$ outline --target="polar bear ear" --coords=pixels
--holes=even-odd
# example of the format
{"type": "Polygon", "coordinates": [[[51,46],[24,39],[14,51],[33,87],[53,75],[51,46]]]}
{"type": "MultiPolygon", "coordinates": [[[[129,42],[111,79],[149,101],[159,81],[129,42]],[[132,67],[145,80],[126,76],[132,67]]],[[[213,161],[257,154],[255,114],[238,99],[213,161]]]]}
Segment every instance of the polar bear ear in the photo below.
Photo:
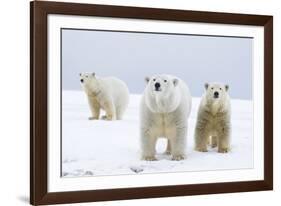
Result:
{"type": "Polygon", "coordinates": [[[174,86],[177,86],[179,82],[179,80],[177,79],[173,79],[173,82],[174,86]]]}
{"type": "Polygon", "coordinates": [[[93,72],[92,75],[94,78],[96,74],[93,72]]]}
{"type": "Polygon", "coordinates": [[[225,90],[228,91],[229,89],[229,85],[225,85],[225,90]]]}
{"type": "Polygon", "coordinates": [[[208,89],[209,85],[209,83],[205,83],[204,86],[206,90],[208,89]]]}
{"type": "Polygon", "coordinates": [[[146,84],[147,83],[151,80],[150,79],[149,77],[145,77],[146,84]]]}

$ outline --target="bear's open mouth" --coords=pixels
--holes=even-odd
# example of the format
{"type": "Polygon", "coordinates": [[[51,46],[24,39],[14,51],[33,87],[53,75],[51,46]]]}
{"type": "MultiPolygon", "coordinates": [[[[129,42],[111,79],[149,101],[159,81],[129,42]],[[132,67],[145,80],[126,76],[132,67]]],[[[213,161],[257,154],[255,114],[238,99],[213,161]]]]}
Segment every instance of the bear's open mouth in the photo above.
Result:
{"type": "Polygon", "coordinates": [[[162,90],[159,88],[155,88],[155,92],[156,91],[160,92],[162,90]]]}

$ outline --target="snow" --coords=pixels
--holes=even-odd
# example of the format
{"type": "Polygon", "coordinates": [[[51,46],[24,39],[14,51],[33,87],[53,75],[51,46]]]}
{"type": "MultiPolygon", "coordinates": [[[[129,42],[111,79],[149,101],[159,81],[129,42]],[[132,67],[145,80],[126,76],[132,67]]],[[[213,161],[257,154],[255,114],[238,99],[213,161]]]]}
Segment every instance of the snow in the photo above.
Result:
{"type": "Polygon", "coordinates": [[[217,150],[209,148],[209,152],[205,153],[198,152],[193,150],[193,138],[197,112],[200,100],[197,96],[192,99],[192,111],[189,119],[187,143],[187,159],[180,161],[172,161],[170,156],[164,154],[167,141],[163,138],[158,140],[156,148],[158,161],[144,161],[140,160],[139,135],[139,104],[141,96],[136,94],[130,95],[130,103],[123,119],[118,121],[94,120],[88,120],[90,112],[85,94],[81,91],[62,91],[62,176],[67,177],[111,175],[136,174],[167,172],[176,172],[222,170],[253,168],[253,106],[252,101],[235,99],[231,99],[232,109],[232,133],[231,152],[226,154],[217,153],[217,150]]]}

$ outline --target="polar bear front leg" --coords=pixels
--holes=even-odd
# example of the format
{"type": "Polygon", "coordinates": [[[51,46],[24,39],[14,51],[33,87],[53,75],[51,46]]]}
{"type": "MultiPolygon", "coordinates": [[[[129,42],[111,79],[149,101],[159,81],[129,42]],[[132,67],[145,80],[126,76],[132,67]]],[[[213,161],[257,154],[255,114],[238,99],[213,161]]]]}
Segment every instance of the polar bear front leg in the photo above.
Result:
{"type": "Polygon", "coordinates": [[[166,155],[170,155],[171,153],[171,142],[168,138],[167,140],[167,147],[165,153],[166,155]]]}
{"type": "Polygon", "coordinates": [[[148,161],[152,161],[156,160],[155,155],[156,151],[155,149],[157,138],[156,136],[152,134],[149,130],[143,128],[142,130],[141,128],[141,149],[142,155],[141,159],[144,160],[148,161]]]}
{"type": "Polygon", "coordinates": [[[112,101],[109,101],[104,104],[104,108],[106,113],[106,117],[105,115],[106,120],[116,120],[116,110],[115,106],[112,101]]]}
{"type": "Polygon", "coordinates": [[[89,96],[88,97],[88,101],[92,115],[93,116],[89,117],[89,120],[95,120],[99,119],[100,113],[100,105],[98,101],[97,102],[96,98],[89,96]]]}
{"type": "Polygon", "coordinates": [[[219,133],[218,138],[218,152],[221,153],[226,153],[230,151],[230,129],[228,125],[224,125],[222,129],[219,133]]]}
{"type": "Polygon", "coordinates": [[[185,151],[186,143],[187,127],[177,127],[175,130],[175,135],[171,135],[170,140],[171,146],[171,150],[172,160],[181,160],[185,159],[185,151]]]}
{"type": "Polygon", "coordinates": [[[210,144],[212,148],[218,147],[217,146],[217,136],[210,136],[210,137],[209,141],[210,139],[210,144]]]}
{"type": "Polygon", "coordinates": [[[196,150],[200,152],[207,152],[208,150],[207,151],[208,137],[209,139],[208,134],[205,127],[200,127],[196,126],[195,133],[195,150],[196,150]]]}

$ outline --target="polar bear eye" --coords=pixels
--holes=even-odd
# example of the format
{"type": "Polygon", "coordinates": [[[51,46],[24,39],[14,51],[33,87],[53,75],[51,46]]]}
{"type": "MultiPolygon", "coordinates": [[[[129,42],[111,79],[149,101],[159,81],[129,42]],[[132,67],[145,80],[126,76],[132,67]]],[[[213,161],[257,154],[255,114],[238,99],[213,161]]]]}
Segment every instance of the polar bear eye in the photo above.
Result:
{"type": "Polygon", "coordinates": [[[213,90],[215,88],[212,87],[211,89],[213,90]]]}
{"type": "Polygon", "coordinates": [[[222,88],[219,89],[222,90],[222,88]]]}
{"type": "Polygon", "coordinates": [[[165,84],[167,81],[168,80],[164,80],[165,84]]]}
{"type": "Polygon", "coordinates": [[[155,77],[153,80],[154,81],[156,81],[155,77]]]}

